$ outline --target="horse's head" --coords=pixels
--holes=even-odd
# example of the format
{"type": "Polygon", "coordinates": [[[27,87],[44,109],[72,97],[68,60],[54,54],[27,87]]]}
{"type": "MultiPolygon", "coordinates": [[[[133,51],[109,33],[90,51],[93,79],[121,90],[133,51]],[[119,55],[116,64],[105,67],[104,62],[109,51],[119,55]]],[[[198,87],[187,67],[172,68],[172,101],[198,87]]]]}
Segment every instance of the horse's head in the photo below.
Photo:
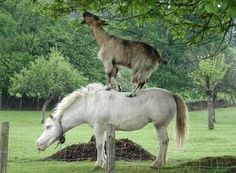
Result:
{"type": "Polygon", "coordinates": [[[93,13],[88,12],[84,12],[83,14],[84,20],[83,19],[82,24],[86,24],[90,26],[94,26],[109,25],[103,20],[99,20],[101,19],[97,16],[92,14],[93,13]]]}
{"type": "Polygon", "coordinates": [[[64,141],[61,141],[63,137],[63,130],[60,123],[57,119],[54,119],[51,115],[50,118],[47,119],[44,125],[44,131],[38,139],[37,138],[36,146],[38,150],[43,151],[52,144],[56,141],[59,140],[59,143],[64,143],[64,141]]]}

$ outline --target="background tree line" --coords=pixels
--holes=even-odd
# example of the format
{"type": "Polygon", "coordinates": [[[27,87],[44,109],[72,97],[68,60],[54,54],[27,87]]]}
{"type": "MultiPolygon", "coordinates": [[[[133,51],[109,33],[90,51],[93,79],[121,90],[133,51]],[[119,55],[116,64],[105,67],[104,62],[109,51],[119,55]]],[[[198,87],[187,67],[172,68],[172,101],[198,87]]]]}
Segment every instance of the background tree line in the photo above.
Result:
{"type": "MultiPolygon", "coordinates": [[[[62,1],[56,1],[47,6],[46,1],[35,1],[25,0],[21,1],[15,0],[10,1],[4,1],[0,3],[0,106],[5,109],[16,108],[27,103],[33,102],[41,105],[48,99],[42,93],[29,91],[32,89],[29,82],[23,82],[25,86],[19,87],[19,75],[23,74],[39,61],[45,61],[49,65],[49,60],[55,58],[56,55],[60,55],[62,61],[70,64],[69,69],[75,69],[80,76],[80,82],[75,82],[74,87],[62,88],[65,92],[60,91],[55,94],[52,99],[54,103],[64,95],[86,83],[97,82],[105,83],[105,75],[102,64],[97,58],[98,47],[92,34],[88,28],[80,25],[81,13],[83,9],[97,11],[100,10],[98,13],[108,20],[109,24],[105,29],[109,32],[130,39],[135,40],[144,41],[152,45],[161,51],[163,55],[169,62],[168,66],[162,66],[152,75],[148,84],[149,87],[154,86],[165,88],[173,92],[177,92],[181,94],[188,100],[200,99],[205,98],[206,89],[195,75],[188,75],[200,67],[199,62],[208,58],[214,60],[219,51],[224,50],[221,54],[227,67],[223,76],[214,87],[214,96],[224,96],[229,100],[234,101],[236,88],[235,80],[236,74],[236,53],[234,45],[234,38],[232,34],[228,34],[233,30],[234,4],[223,19],[221,15],[222,9],[219,8],[215,9],[216,4],[209,0],[209,3],[202,3],[201,9],[197,9],[193,14],[186,13],[185,19],[182,11],[178,11],[181,5],[186,8],[190,5],[198,5],[189,1],[181,3],[173,2],[173,4],[159,4],[152,6],[155,1],[149,1],[150,11],[154,12],[154,8],[161,7],[159,13],[140,13],[144,7],[140,1],[130,6],[122,1],[116,3],[113,8],[109,8],[99,9],[102,7],[107,7],[105,1],[101,4],[88,1],[82,9],[80,1],[75,1],[77,5],[80,4],[77,8],[72,8],[73,4],[71,0],[66,4],[62,1]],[[222,18],[222,23],[231,21],[229,26],[224,28],[224,32],[220,32],[221,26],[217,17],[222,18]],[[198,26],[199,22],[210,24],[205,26],[206,31],[200,33],[200,28],[193,28],[198,26]],[[169,14],[169,16],[165,14],[168,10],[176,11],[175,16],[175,22],[169,14]],[[174,27],[177,21],[186,25],[179,26],[174,27]],[[207,20],[203,19],[204,15],[213,16],[207,20]],[[187,18],[192,23],[185,23],[187,15],[192,18],[187,18]],[[163,21],[159,19],[158,15],[163,16],[163,21]],[[198,35],[194,31],[190,31],[196,29],[200,34],[198,35]],[[55,17],[62,16],[55,20],[51,17],[55,17]],[[216,25],[215,30],[211,26],[216,25]],[[29,87],[23,91],[21,89],[29,87]],[[172,5],[171,9],[168,5],[172,5]]],[[[120,81],[127,91],[131,89],[130,75],[130,71],[124,70],[119,74],[120,81]]],[[[50,79],[44,78],[40,80],[36,80],[37,86],[42,88],[42,90],[46,90],[42,84],[50,79]]],[[[53,65],[56,67],[50,67],[52,71],[42,67],[43,72],[53,73],[56,69],[58,65],[53,65]]],[[[229,8],[230,1],[224,1],[221,8],[229,8]]]]}

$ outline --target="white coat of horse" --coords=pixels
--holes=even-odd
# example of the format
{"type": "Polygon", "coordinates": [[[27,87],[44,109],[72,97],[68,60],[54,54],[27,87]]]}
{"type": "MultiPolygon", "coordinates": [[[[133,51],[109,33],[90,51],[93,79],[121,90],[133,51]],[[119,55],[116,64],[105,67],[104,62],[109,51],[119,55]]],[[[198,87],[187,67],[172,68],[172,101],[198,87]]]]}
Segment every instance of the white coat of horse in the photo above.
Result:
{"type": "Polygon", "coordinates": [[[75,91],[64,98],[62,100],[57,106],[52,116],[48,118],[44,125],[45,130],[44,131],[37,141],[37,149],[42,151],[58,140],[60,141],[65,132],[83,123],[88,123],[95,131],[97,154],[97,160],[95,164],[95,168],[104,167],[106,162],[106,157],[104,149],[104,145],[105,141],[104,136],[108,122],[114,125],[116,130],[129,131],[137,130],[142,128],[148,123],[152,122],[157,132],[157,135],[159,139],[159,153],[151,166],[153,168],[159,168],[165,164],[169,138],[168,140],[167,126],[176,114],[176,141],[179,147],[185,143],[187,130],[187,123],[188,113],[186,105],[184,101],[180,95],[172,93],[166,90],[158,88],[152,88],[139,91],[136,97],[131,98],[127,97],[125,93],[114,91],[106,91],[104,86],[101,84],[89,84],[88,86],[75,91]]]}

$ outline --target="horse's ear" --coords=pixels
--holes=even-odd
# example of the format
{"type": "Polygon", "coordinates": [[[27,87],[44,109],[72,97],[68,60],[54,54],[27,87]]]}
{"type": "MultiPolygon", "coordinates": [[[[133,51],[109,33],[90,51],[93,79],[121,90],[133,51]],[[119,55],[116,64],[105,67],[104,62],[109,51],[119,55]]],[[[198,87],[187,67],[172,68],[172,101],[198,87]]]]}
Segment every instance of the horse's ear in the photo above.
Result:
{"type": "Polygon", "coordinates": [[[53,119],[54,118],[52,114],[50,112],[49,117],[49,118],[53,119]]]}

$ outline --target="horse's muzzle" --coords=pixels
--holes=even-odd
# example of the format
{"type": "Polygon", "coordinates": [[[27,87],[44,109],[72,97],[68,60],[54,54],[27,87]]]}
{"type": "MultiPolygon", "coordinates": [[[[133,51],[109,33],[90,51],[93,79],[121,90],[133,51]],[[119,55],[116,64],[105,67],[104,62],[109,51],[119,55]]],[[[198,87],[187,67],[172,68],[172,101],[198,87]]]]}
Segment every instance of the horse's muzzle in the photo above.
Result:
{"type": "Polygon", "coordinates": [[[45,151],[46,149],[45,145],[43,143],[39,144],[41,143],[37,143],[36,146],[36,148],[40,151],[45,151]]]}

